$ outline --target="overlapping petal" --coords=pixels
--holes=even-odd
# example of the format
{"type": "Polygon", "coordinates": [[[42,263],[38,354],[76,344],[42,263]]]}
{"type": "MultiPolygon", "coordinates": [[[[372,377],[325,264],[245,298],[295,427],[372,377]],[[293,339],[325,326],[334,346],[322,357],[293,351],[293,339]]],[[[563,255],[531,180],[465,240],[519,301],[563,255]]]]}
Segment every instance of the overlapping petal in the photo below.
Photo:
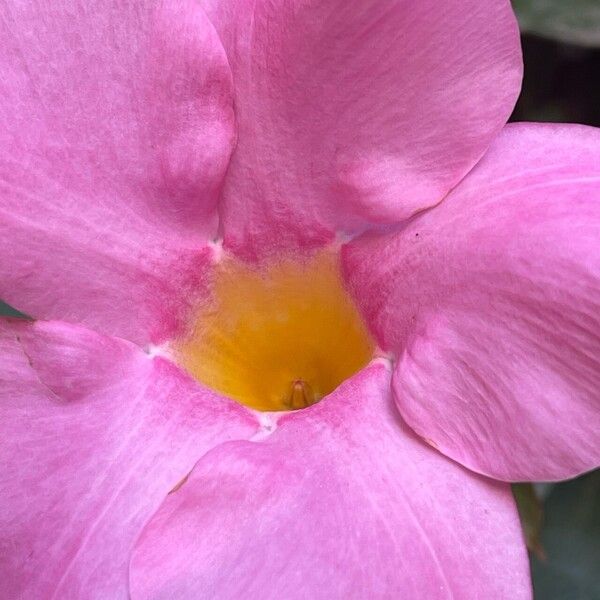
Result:
{"type": "Polygon", "coordinates": [[[0,10],[0,239],[0,297],[35,318],[57,318],[78,322],[140,342],[167,337],[180,323],[189,291],[198,287],[209,256],[203,244],[216,230],[216,204],[234,140],[231,74],[222,45],[202,9],[191,0],[174,3],[157,3],[150,0],[103,0],[92,5],[84,1],[60,2],[42,6],[35,3],[4,2],[0,10]]]}
{"type": "Polygon", "coordinates": [[[170,490],[186,475],[201,455],[222,441],[249,438],[257,427],[254,419],[242,407],[202,388],[162,358],[152,359],[129,343],[59,323],[11,323],[4,321],[0,325],[0,595],[4,598],[128,598],[127,567],[134,539],[170,490]]]}
{"type": "Polygon", "coordinates": [[[384,598],[530,598],[527,556],[509,487],[469,472],[424,444],[398,417],[391,397],[389,369],[380,364],[373,364],[316,406],[281,418],[278,429],[262,442],[231,442],[204,456],[181,489],[168,497],[144,531],[135,548],[130,569],[132,599],[201,598],[319,599],[384,598]]]}
{"type": "Polygon", "coordinates": [[[508,1],[451,0],[441,3],[435,0],[370,0],[356,4],[340,0],[271,2],[267,0],[204,0],[207,11],[224,43],[234,76],[236,116],[239,122],[239,138],[224,188],[223,227],[225,244],[248,259],[281,248],[321,245],[340,230],[355,230],[370,224],[395,222],[439,201],[470,169],[505,122],[516,99],[521,78],[521,57],[517,26],[508,1]]]}
{"type": "Polygon", "coordinates": [[[414,219],[398,233],[359,239],[344,249],[346,277],[381,345],[399,354],[393,385],[400,412],[414,430],[447,455],[480,472],[508,480],[561,479],[600,465],[600,154],[600,130],[581,126],[521,124],[508,126],[473,172],[438,206],[414,219]]]}

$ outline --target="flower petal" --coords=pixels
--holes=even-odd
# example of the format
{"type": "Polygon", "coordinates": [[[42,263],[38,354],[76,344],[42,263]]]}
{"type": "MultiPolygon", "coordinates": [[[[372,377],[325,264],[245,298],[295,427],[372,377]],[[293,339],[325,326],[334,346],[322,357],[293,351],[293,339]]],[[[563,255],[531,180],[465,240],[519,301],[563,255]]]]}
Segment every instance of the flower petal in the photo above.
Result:
{"type": "Polygon", "coordinates": [[[227,50],[234,77],[239,139],[226,180],[222,213],[225,245],[250,258],[277,248],[321,245],[341,229],[351,231],[368,225],[394,222],[436,202],[469,171],[507,119],[518,95],[522,68],[517,24],[507,0],[488,2],[477,0],[419,0],[366,0],[357,5],[344,0],[271,2],[267,0],[202,0],[227,50]]]}
{"type": "Polygon", "coordinates": [[[376,363],[348,381],[322,403],[282,418],[275,433],[259,443],[235,442],[221,446],[200,461],[183,487],[167,498],[143,532],[134,551],[130,570],[131,598],[249,598],[345,598],[530,598],[527,557],[514,504],[508,487],[470,473],[421,442],[399,419],[391,398],[388,369],[376,363]]]}
{"type": "Polygon", "coordinates": [[[33,317],[75,321],[140,342],[166,337],[176,325],[178,309],[186,290],[195,286],[208,257],[204,241],[216,231],[216,204],[234,140],[231,73],[221,43],[203,11],[192,1],[158,4],[150,0],[103,0],[94,4],[79,1],[54,3],[44,9],[28,2],[3,3],[0,13],[0,144],[3,151],[0,160],[0,298],[33,317]]]}
{"type": "Polygon", "coordinates": [[[56,323],[12,323],[0,321],[0,487],[3,493],[0,508],[0,577],[3,598],[128,598],[127,567],[132,545],[142,527],[168,493],[189,472],[199,456],[222,441],[251,437],[256,428],[255,420],[240,406],[199,387],[163,358],[152,359],[125,341],[100,336],[82,328],[56,323]]]}
{"type": "Polygon", "coordinates": [[[400,411],[412,428],[450,457],[475,470],[504,480],[543,480],[570,477],[600,464],[600,146],[600,130],[581,126],[519,124],[508,126],[480,164],[441,205],[415,219],[397,234],[354,241],[344,251],[345,274],[381,346],[399,353],[393,386],[400,411]]]}

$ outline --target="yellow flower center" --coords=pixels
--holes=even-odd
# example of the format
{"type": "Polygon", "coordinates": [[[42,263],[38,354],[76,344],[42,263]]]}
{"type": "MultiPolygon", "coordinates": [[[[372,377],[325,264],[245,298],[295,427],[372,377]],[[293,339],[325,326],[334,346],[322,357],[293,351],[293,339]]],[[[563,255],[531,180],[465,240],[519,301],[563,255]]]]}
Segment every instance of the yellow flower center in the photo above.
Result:
{"type": "Polygon", "coordinates": [[[374,346],[355,306],[343,286],[337,254],[323,252],[315,256],[299,260],[283,259],[254,268],[231,258],[224,259],[217,267],[210,299],[201,306],[191,333],[179,346],[180,361],[193,376],[209,387],[255,409],[266,411],[294,410],[311,405],[332,391],[343,381],[366,365],[372,357],[374,346]]]}

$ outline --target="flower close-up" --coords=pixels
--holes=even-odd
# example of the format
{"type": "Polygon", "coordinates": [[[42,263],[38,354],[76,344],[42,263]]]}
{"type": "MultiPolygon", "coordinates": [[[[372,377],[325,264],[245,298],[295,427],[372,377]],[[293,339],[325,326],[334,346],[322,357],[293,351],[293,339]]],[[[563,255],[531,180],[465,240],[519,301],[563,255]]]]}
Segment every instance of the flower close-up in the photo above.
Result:
{"type": "Polygon", "coordinates": [[[600,130],[586,125],[507,123],[519,94],[523,68],[518,27],[509,0],[121,0],[40,2],[5,1],[0,4],[0,297],[24,315],[0,318],[0,598],[12,599],[498,599],[532,598],[528,554],[510,482],[566,480],[600,466],[600,130]]]}

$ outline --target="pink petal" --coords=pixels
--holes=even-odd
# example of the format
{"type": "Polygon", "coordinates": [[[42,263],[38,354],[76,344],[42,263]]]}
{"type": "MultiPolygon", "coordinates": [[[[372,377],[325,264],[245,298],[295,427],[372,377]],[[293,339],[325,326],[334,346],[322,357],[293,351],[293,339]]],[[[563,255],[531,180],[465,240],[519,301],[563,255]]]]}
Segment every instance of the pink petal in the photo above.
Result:
{"type": "Polygon", "coordinates": [[[381,345],[399,354],[393,386],[401,413],[413,429],[446,454],[474,470],[505,480],[561,479],[600,465],[600,130],[579,126],[520,124],[507,127],[481,163],[441,205],[415,219],[398,233],[354,242],[344,252],[346,275],[381,345]]]}
{"type": "Polygon", "coordinates": [[[373,224],[395,222],[435,203],[469,171],[507,119],[518,95],[522,66],[517,26],[508,1],[484,2],[477,0],[421,0],[369,0],[356,4],[343,0],[271,2],[267,0],[202,0],[226,47],[234,76],[236,111],[240,136],[224,188],[223,226],[226,245],[248,258],[272,249],[320,245],[340,230],[354,230],[373,224]]]}
{"type": "Polygon", "coordinates": [[[164,338],[176,328],[185,291],[196,287],[207,260],[205,241],[216,229],[216,202],[233,143],[232,79],[222,45],[203,11],[191,0],[157,6],[152,0],[104,0],[93,3],[77,1],[52,3],[44,8],[28,2],[4,3],[0,11],[0,144],[3,149],[0,166],[0,297],[33,317],[72,320],[137,341],[164,338]]]}
{"type": "Polygon", "coordinates": [[[200,461],[183,487],[167,498],[145,529],[135,548],[130,569],[131,598],[220,598],[350,599],[377,598],[530,598],[527,556],[509,487],[470,473],[425,445],[398,419],[389,388],[389,373],[383,365],[372,365],[319,404],[281,419],[277,431],[259,443],[234,442],[220,447],[200,461]]]}
{"type": "Polygon", "coordinates": [[[60,323],[11,324],[4,319],[0,324],[0,464],[2,499],[0,506],[0,595],[4,598],[128,598],[127,567],[134,539],[169,491],[190,471],[201,454],[224,441],[250,437],[257,427],[253,418],[241,407],[199,387],[165,359],[153,359],[126,342],[60,323]]]}

